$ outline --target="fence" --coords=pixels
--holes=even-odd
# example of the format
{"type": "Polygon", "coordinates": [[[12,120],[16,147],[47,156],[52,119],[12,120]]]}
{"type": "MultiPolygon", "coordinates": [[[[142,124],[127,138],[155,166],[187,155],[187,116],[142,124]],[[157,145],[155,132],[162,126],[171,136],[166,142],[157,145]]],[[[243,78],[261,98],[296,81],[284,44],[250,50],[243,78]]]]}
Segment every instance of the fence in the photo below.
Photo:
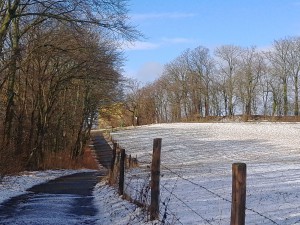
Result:
{"type": "Polygon", "coordinates": [[[175,171],[169,168],[165,165],[161,164],[160,160],[162,139],[158,138],[153,140],[153,154],[148,155],[152,157],[151,166],[146,164],[143,162],[138,162],[137,157],[134,158],[130,155],[125,155],[125,149],[121,148],[118,144],[113,141],[113,156],[110,173],[109,181],[111,185],[117,185],[119,194],[141,207],[144,208],[147,215],[150,220],[158,220],[163,224],[183,224],[177,216],[168,206],[172,197],[183,204],[187,209],[200,218],[207,224],[214,224],[212,219],[207,219],[182,199],[174,193],[175,185],[170,189],[165,185],[160,183],[161,174],[160,172],[161,168],[170,172],[175,177],[185,181],[198,188],[202,189],[217,198],[231,204],[231,208],[230,225],[245,225],[245,213],[247,210],[263,218],[273,224],[278,224],[276,221],[261,213],[253,209],[246,207],[246,164],[242,163],[232,163],[232,199],[230,200],[211,190],[187,178],[175,171]],[[132,172],[126,183],[125,181],[126,177],[125,170],[131,170],[140,166],[136,173],[132,172]],[[160,200],[160,194],[161,190],[168,193],[169,196],[164,201],[160,200]],[[168,217],[172,217],[171,222],[166,221],[168,217]]]}

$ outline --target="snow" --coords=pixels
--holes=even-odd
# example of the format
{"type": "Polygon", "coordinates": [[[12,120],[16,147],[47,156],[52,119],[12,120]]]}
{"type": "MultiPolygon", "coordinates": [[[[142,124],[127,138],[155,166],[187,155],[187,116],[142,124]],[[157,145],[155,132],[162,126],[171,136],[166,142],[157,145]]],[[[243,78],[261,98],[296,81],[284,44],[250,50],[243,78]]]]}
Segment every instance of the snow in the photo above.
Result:
{"type": "MultiPolygon", "coordinates": [[[[151,222],[147,223],[145,219],[145,215],[144,211],[133,204],[123,200],[112,187],[107,186],[105,182],[99,182],[93,190],[94,199],[93,201],[98,211],[98,212],[94,218],[76,218],[72,214],[72,218],[66,218],[66,216],[71,216],[68,212],[71,204],[75,204],[73,199],[77,197],[72,195],[40,194],[34,199],[29,199],[27,203],[23,203],[24,207],[27,205],[35,207],[39,209],[47,207],[48,215],[40,215],[39,210],[27,212],[28,210],[19,213],[18,219],[12,218],[5,220],[5,224],[54,224],[52,225],[62,224],[66,221],[71,224],[90,224],[91,219],[93,224],[99,225],[114,224],[118,225],[134,223],[137,224],[154,224],[151,222]],[[43,201],[47,196],[47,202],[43,201]],[[49,202],[48,196],[50,196],[51,201],[49,202]]],[[[82,169],[84,170],[55,170],[41,171],[25,172],[15,176],[8,176],[4,177],[0,184],[0,204],[12,197],[28,193],[26,190],[36,185],[59,177],[82,172],[90,172],[91,170],[82,169]]]]}
{"type": "Polygon", "coordinates": [[[112,224],[116,225],[137,224],[155,224],[155,222],[147,222],[147,215],[144,209],[140,208],[133,204],[128,202],[129,201],[124,200],[119,196],[114,188],[109,186],[105,182],[101,182],[97,184],[94,190],[94,195],[95,197],[94,202],[98,210],[99,217],[96,224],[106,225],[110,225],[112,224]]]}
{"type": "MultiPolygon", "coordinates": [[[[226,123],[160,124],[148,126],[143,126],[133,129],[116,132],[112,134],[114,140],[118,141],[121,147],[126,149],[126,153],[138,157],[140,168],[126,170],[125,187],[125,192],[135,199],[149,204],[149,177],[153,138],[162,138],[160,217],[160,221],[149,222],[146,211],[123,199],[117,193],[115,189],[106,185],[105,180],[97,184],[93,192],[94,198],[93,202],[98,211],[97,215],[93,218],[94,224],[105,225],[114,224],[119,225],[162,224],[184,224],[197,225],[212,224],[216,225],[230,224],[231,192],[231,167],[233,162],[245,162],[247,166],[247,182],[246,225],[267,225],[271,224],[290,225],[300,225],[300,137],[300,123],[263,123],[226,123]]],[[[17,176],[5,177],[0,184],[0,203],[11,197],[25,193],[27,189],[35,185],[57,177],[83,171],[73,170],[61,171],[27,172],[17,176]]],[[[60,216],[68,206],[70,199],[66,196],[62,199],[53,199],[54,206],[58,200],[61,204],[58,210],[54,210],[52,225],[65,220],[60,216]]],[[[83,218],[75,218],[74,224],[80,224],[80,219],[82,223],[89,224],[83,218]]],[[[37,217],[41,223],[50,223],[37,217]]],[[[43,207],[43,203],[38,203],[38,207],[43,207]]]]}
{"type": "MultiPolygon", "coordinates": [[[[162,138],[161,179],[161,215],[166,209],[167,221],[173,224],[230,224],[231,196],[231,167],[233,162],[243,162],[247,164],[247,183],[246,224],[287,224],[300,224],[300,216],[299,212],[300,204],[300,138],[300,123],[270,123],[262,122],[258,123],[194,123],[162,124],[139,127],[135,129],[112,133],[113,140],[117,140],[121,147],[126,149],[126,154],[136,155],[145,170],[139,174],[135,171],[127,171],[127,185],[131,187],[144,178],[146,183],[150,180],[145,177],[145,173],[150,173],[148,168],[151,160],[152,144],[154,138],[162,138]]],[[[127,187],[127,192],[136,193],[127,187]]]]}
{"type": "Polygon", "coordinates": [[[26,190],[34,186],[35,185],[43,183],[56,178],[62,176],[70,175],[81,171],[87,171],[85,170],[49,170],[47,171],[36,171],[24,172],[19,175],[13,176],[5,176],[0,183],[0,204],[12,197],[23,194],[28,192],[26,190]]]}

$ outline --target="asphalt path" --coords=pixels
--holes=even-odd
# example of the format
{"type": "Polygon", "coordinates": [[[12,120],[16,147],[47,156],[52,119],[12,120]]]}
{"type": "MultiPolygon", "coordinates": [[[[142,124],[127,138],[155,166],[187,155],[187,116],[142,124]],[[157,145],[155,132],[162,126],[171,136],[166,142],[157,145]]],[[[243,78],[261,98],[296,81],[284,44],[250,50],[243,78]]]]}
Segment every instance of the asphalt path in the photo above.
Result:
{"type": "MultiPolygon", "coordinates": [[[[43,184],[37,185],[27,190],[28,192],[25,194],[18,196],[12,198],[0,205],[0,225],[9,225],[28,224],[32,225],[45,224],[51,224],[55,225],[64,224],[99,224],[99,218],[98,211],[93,202],[93,190],[95,186],[103,176],[107,175],[107,169],[100,169],[99,171],[81,172],[71,175],[58,178],[43,184]]],[[[104,168],[110,168],[110,166],[112,151],[109,145],[100,133],[96,133],[93,137],[93,144],[98,161],[104,168]]]]}

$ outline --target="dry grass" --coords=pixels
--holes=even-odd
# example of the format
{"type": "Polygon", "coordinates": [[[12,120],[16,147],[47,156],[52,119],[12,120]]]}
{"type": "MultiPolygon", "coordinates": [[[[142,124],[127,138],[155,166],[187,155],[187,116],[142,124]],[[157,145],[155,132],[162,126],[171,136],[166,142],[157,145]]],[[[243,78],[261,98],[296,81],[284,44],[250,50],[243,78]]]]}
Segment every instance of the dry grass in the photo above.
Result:
{"type": "Polygon", "coordinates": [[[202,117],[196,116],[189,121],[188,120],[184,120],[181,122],[222,122],[226,121],[231,122],[250,122],[254,121],[259,122],[261,121],[266,122],[300,122],[300,116],[273,116],[253,115],[249,116],[243,115],[237,115],[233,116],[210,116],[202,117]]]}
{"type": "Polygon", "coordinates": [[[11,175],[16,174],[22,171],[24,171],[25,165],[23,156],[13,156],[13,155],[9,153],[5,153],[1,152],[0,161],[0,176],[11,175]]]}
{"type": "Polygon", "coordinates": [[[26,166],[27,161],[26,160],[27,156],[26,153],[22,153],[16,154],[14,146],[10,145],[6,145],[5,148],[1,142],[0,144],[0,176],[10,175],[12,174],[16,174],[24,170],[26,166]]]}
{"type": "Polygon", "coordinates": [[[95,159],[92,148],[86,147],[82,156],[81,156],[76,159],[72,159],[69,152],[51,153],[46,154],[45,159],[46,159],[44,163],[43,169],[84,169],[82,168],[89,169],[99,169],[99,165],[95,159]]]}
{"type": "Polygon", "coordinates": [[[83,168],[94,169],[98,169],[99,167],[99,165],[95,158],[97,156],[95,156],[93,151],[90,147],[86,147],[84,151],[84,153],[81,159],[80,158],[80,163],[83,168]]]}
{"type": "MultiPolygon", "coordinates": [[[[45,160],[40,170],[45,170],[50,169],[48,170],[63,169],[94,169],[96,170],[100,168],[94,156],[93,149],[86,147],[82,156],[77,159],[72,159],[69,152],[49,153],[45,153],[45,160]]],[[[28,158],[21,155],[16,156],[8,151],[4,152],[2,151],[0,155],[0,182],[2,176],[9,175],[13,175],[17,174],[26,170],[26,163],[28,158]]]]}
{"type": "MultiPolygon", "coordinates": [[[[44,161],[39,167],[40,170],[51,169],[80,169],[84,168],[89,169],[99,169],[99,165],[95,158],[93,150],[87,145],[83,150],[83,154],[76,159],[72,159],[71,156],[70,151],[68,150],[55,153],[53,152],[44,152],[44,161]]],[[[3,144],[3,137],[1,134],[2,131],[0,127],[0,181],[2,176],[9,175],[17,174],[21,172],[25,171],[29,169],[30,152],[27,150],[25,145],[21,146],[23,147],[22,151],[18,152],[16,151],[17,147],[13,144],[3,144]]]]}

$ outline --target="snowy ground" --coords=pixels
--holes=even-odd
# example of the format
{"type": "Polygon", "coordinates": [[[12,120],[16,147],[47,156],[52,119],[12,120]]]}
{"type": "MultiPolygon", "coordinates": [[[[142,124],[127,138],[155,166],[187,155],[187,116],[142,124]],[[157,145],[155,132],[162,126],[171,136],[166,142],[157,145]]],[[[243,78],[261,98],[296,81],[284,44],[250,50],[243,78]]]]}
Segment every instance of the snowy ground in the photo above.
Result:
{"type": "MultiPolygon", "coordinates": [[[[143,195],[149,191],[149,167],[151,159],[153,138],[162,138],[161,191],[161,220],[166,224],[212,224],[216,225],[230,224],[231,190],[231,166],[233,162],[247,162],[247,200],[246,225],[263,225],[276,224],[285,225],[300,224],[300,134],[300,123],[214,123],[212,124],[165,124],[139,127],[135,129],[113,133],[114,139],[119,141],[120,145],[126,149],[127,154],[137,155],[138,159],[141,163],[141,168],[126,171],[127,176],[125,183],[126,192],[139,200],[149,202],[148,196],[143,195]],[[143,194],[139,191],[143,189],[143,194]]],[[[101,182],[94,188],[94,203],[98,211],[94,223],[103,225],[148,224],[156,224],[149,222],[145,222],[145,212],[141,209],[120,198],[114,189],[101,182]]],[[[65,171],[27,172],[19,176],[11,177],[5,177],[0,184],[0,203],[14,196],[25,193],[27,188],[57,177],[83,171],[65,171]]],[[[65,221],[62,217],[60,221],[65,221]]]]}
{"type": "MultiPolygon", "coordinates": [[[[145,219],[144,214],[141,209],[119,197],[114,189],[106,185],[105,182],[100,182],[94,189],[93,193],[94,197],[94,203],[98,211],[98,212],[94,218],[92,218],[93,224],[100,225],[111,225],[109,224],[120,225],[132,223],[138,224],[144,223],[145,219]]],[[[83,172],[89,172],[92,170],[58,170],[54,171],[45,171],[25,172],[17,176],[8,176],[3,178],[2,182],[0,182],[0,204],[12,197],[28,193],[26,190],[35,185],[49,181],[58,177],[83,172]]],[[[69,204],[73,204],[74,196],[53,195],[51,204],[53,205],[53,208],[49,208],[50,217],[42,218],[38,216],[27,216],[24,212],[24,216],[17,219],[10,219],[8,223],[6,220],[5,224],[9,224],[13,225],[18,224],[29,224],[33,225],[42,224],[54,224],[52,225],[65,224],[66,220],[70,222],[73,218],[65,218],[66,214],[66,210],[70,207],[69,204]],[[59,199],[60,205],[57,204],[59,199]]],[[[86,224],[86,218],[74,218],[74,224],[86,224]]],[[[49,207],[49,202],[44,202],[39,204],[35,203],[37,206],[37,211],[36,215],[38,215],[39,207],[43,207],[43,203],[49,207]]]]}
{"type": "Polygon", "coordinates": [[[105,182],[100,182],[96,187],[94,191],[95,201],[95,206],[99,209],[98,220],[98,225],[131,225],[135,224],[137,225],[142,224],[147,225],[158,224],[157,221],[150,222],[150,221],[146,222],[147,220],[147,215],[142,209],[131,203],[119,197],[115,189],[105,184],[105,182]]]}
{"type": "Polygon", "coordinates": [[[127,178],[125,182],[126,192],[141,199],[138,192],[142,187],[147,192],[147,187],[149,180],[149,168],[151,157],[153,138],[162,138],[161,179],[161,220],[163,220],[163,215],[167,216],[166,223],[175,224],[230,224],[231,190],[231,167],[233,162],[243,162],[247,164],[247,196],[246,225],[261,225],[276,224],[285,225],[300,224],[300,123],[206,123],[196,124],[164,124],[145,126],[130,130],[116,132],[112,134],[114,140],[118,141],[122,148],[126,149],[126,154],[136,155],[145,170],[135,170],[127,171],[127,178]]]}
{"type": "MultiPolygon", "coordinates": [[[[42,171],[24,172],[19,175],[15,176],[8,176],[4,177],[0,183],[0,204],[12,197],[23,194],[25,194],[27,189],[32,187],[33,186],[38,184],[43,183],[61,176],[69,175],[78,172],[78,170],[49,170],[47,171],[42,171]]],[[[81,170],[79,171],[83,171],[85,170],[81,170]]]]}

